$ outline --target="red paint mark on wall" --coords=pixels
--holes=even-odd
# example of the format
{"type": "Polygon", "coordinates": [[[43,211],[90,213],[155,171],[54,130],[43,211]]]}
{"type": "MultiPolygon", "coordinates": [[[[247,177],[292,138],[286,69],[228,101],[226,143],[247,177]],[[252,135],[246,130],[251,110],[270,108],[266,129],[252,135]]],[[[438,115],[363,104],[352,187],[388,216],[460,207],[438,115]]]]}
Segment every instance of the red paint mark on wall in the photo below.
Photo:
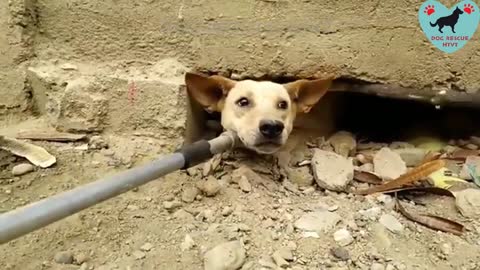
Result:
{"type": "Polygon", "coordinates": [[[136,97],[138,89],[137,86],[133,80],[128,87],[128,92],[127,97],[130,104],[133,105],[135,102],[136,97]]]}

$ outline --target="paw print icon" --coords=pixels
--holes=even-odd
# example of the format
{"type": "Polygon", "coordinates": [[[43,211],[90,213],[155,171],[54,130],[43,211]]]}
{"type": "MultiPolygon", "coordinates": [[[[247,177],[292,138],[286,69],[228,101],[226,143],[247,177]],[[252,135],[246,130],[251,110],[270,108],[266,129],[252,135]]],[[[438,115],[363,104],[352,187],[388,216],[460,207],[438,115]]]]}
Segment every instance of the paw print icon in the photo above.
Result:
{"type": "Polygon", "coordinates": [[[428,16],[432,15],[435,11],[435,9],[434,5],[427,5],[424,10],[424,13],[428,15],[426,16],[428,16]]]}
{"type": "Polygon", "coordinates": [[[468,4],[465,4],[463,9],[465,13],[466,12],[468,14],[470,14],[475,11],[473,6],[471,4],[467,3],[468,4]]]}

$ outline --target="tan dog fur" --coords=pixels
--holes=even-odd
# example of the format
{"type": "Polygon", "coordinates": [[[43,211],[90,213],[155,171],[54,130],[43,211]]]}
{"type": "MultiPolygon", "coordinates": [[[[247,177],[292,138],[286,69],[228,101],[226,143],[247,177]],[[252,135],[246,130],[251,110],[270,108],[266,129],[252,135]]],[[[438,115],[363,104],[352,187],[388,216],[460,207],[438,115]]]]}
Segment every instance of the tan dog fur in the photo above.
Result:
{"type": "Polygon", "coordinates": [[[221,124],[224,129],[236,132],[244,146],[261,154],[271,154],[276,152],[284,146],[293,128],[295,119],[301,114],[307,114],[312,108],[326,93],[331,85],[333,78],[310,80],[299,80],[285,84],[280,84],[268,81],[259,81],[247,80],[237,81],[217,75],[209,76],[187,73],[185,77],[185,81],[190,95],[209,112],[221,112],[221,124]],[[266,121],[274,122],[282,125],[281,133],[274,138],[267,137],[260,131],[260,127],[266,121]]]}

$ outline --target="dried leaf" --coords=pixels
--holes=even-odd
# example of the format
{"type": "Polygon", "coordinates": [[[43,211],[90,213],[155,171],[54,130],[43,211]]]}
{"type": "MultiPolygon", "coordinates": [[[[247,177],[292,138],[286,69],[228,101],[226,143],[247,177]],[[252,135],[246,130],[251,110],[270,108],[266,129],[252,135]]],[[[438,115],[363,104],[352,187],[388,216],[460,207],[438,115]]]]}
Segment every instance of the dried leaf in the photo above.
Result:
{"type": "Polygon", "coordinates": [[[373,173],[362,171],[355,170],[354,173],[354,179],[360,182],[366,183],[373,184],[377,185],[382,183],[382,179],[378,176],[373,173]]]}
{"type": "Polygon", "coordinates": [[[408,219],[418,223],[435,230],[452,233],[456,235],[462,235],[464,228],[464,226],[458,223],[445,218],[432,215],[428,215],[412,213],[408,213],[403,207],[400,203],[398,199],[396,199],[396,209],[404,216],[408,219]]]}
{"type": "Polygon", "coordinates": [[[38,130],[34,131],[26,131],[18,133],[16,136],[17,139],[24,139],[45,141],[64,142],[72,142],[84,139],[87,136],[84,134],[77,134],[61,132],[53,131],[41,130],[38,130]]]}
{"type": "Polygon", "coordinates": [[[390,193],[417,192],[422,192],[434,194],[444,196],[454,197],[453,193],[451,191],[444,189],[436,187],[424,187],[418,186],[420,187],[407,187],[390,190],[384,193],[388,194],[390,193]]]}
{"type": "Polygon", "coordinates": [[[438,152],[428,152],[423,159],[420,164],[424,164],[440,158],[442,154],[438,152]]]}
{"type": "Polygon", "coordinates": [[[429,162],[416,167],[409,172],[402,175],[398,178],[385,183],[381,185],[372,187],[367,189],[358,190],[354,193],[361,195],[366,195],[379,192],[383,192],[395,189],[408,185],[425,178],[434,172],[445,166],[445,161],[441,160],[435,160],[430,162],[429,162]]]}

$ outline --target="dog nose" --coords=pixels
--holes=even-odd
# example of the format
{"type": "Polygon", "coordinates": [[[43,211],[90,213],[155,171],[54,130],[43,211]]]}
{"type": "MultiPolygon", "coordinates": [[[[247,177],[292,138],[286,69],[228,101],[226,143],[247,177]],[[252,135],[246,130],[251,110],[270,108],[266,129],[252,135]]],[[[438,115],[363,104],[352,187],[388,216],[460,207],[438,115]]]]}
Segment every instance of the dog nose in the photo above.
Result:
{"type": "Polygon", "coordinates": [[[264,120],[260,121],[260,127],[259,127],[261,134],[265,137],[269,139],[273,139],[279,136],[282,132],[284,128],[284,124],[280,121],[276,120],[264,120]]]}

